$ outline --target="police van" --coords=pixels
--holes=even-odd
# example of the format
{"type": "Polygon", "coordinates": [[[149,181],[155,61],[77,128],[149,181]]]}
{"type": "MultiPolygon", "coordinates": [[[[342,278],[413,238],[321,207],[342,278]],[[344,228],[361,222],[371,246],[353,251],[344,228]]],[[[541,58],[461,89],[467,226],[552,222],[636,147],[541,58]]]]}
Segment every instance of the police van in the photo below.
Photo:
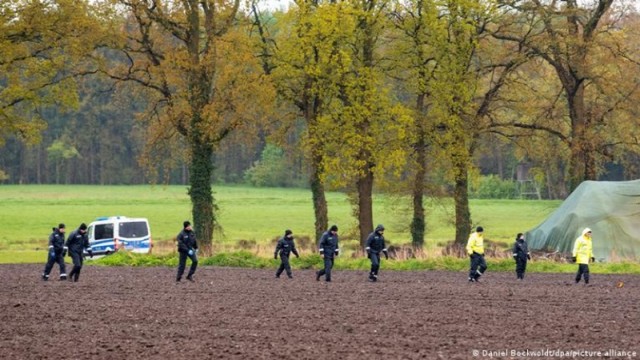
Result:
{"type": "Polygon", "coordinates": [[[150,253],[152,246],[152,242],[149,223],[146,218],[129,218],[125,216],[112,216],[110,217],[99,217],[89,224],[87,231],[90,246],[94,255],[108,255],[120,250],[124,250],[139,253],[150,253]]]}

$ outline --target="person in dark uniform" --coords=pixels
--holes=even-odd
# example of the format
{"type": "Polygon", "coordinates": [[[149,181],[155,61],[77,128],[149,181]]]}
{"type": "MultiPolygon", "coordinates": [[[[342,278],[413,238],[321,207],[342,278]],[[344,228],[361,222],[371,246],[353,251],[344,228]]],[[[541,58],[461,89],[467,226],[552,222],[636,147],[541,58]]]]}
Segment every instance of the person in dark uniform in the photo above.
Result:
{"type": "Polygon", "coordinates": [[[515,260],[516,264],[516,272],[518,280],[523,280],[526,269],[527,261],[531,259],[527,244],[522,233],[518,233],[515,242],[513,249],[513,256],[515,260]]]}
{"type": "Polygon", "coordinates": [[[69,281],[77,282],[83,265],[84,251],[86,250],[91,258],[94,256],[88,241],[88,237],[86,233],[87,227],[86,223],[82,223],[79,228],[72,232],[67,239],[66,246],[69,252],[69,256],[72,258],[73,266],[72,270],[69,275],[69,281]]]}
{"type": "Polygon", "coordinates": [[[385,245],[384,232],[384,226],[381,224],[375,228],[374,232],[369,235],[366,244],[365,250],[367,255],[371,262],[371,270],[369,276],[369,280],[373,282],[377,281],[380,264],[380,253],[382,252],[387,260],[388,258],[388,253],[387,249],[385,245]]]}
{"type": "Polygon", "coordinates": [[[191,261],[191,266],[186,279],[193,282],[193,276],[196,270],[198,263],[197,257],[198,245],[196,240],[196,236],[189,221],[184,221],[183,226],[183,230],[178,234],[177,238],[179,257],[179,262],[176,280],[176,282],[180,282],[186,266],[187,256],[191,261]]]}
{"type": "Polygon", "coordinates": [[[337,233],[338,229],[337,225],[332,225],[331,228],[322,235],[319,245],[319,251],[324,261],[324,269],[319,270],[316,274],[316,280],[319,281],[321,276],[325,275],[325,282],[331,282],[331,270],[333,266],[334,262],[334,257],[339,255],[339,250],[338,237],[337,233]]]}
{"type": "Polygon", "coordinates": [[[292,273],[291,268],[289,262],[289,257],[292,252],[299,259],[299,255],[295,247],[292,231],[287,229],[284,236],[278,242],[274,254],[274,258],[277,259],[280,254],[281,263],[276,273],[276,278],[279,278],[282,272],[286,271],[288,278],[292,278],[292,273]]]}
{"type": "Polygon", "coordinates": [[[46,281],[49,279],[49,275],[55,263],[58,263],[60,271],[60,280],[66,280],[67,277],[64,259],[67,252],[67,248],[65,245],[65,224],[60,223],[57,228],[53,228],[53,231],[49,238],[48,255],[48,259],[42,275],[42,280],[46,281]]]}

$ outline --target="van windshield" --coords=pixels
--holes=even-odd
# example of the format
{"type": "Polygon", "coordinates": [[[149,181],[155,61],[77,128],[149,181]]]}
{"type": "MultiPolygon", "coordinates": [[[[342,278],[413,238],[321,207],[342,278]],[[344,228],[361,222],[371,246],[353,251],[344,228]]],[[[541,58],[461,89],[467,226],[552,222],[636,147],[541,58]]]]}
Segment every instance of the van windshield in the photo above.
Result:
{"type": "Polygon", "coordinates": [[[119,236],[123,238],[132,238],[143,237],[148,235],[148,227],[146,222],[142,221],[136,222],[124,222],[119,224],[119,236]]]}

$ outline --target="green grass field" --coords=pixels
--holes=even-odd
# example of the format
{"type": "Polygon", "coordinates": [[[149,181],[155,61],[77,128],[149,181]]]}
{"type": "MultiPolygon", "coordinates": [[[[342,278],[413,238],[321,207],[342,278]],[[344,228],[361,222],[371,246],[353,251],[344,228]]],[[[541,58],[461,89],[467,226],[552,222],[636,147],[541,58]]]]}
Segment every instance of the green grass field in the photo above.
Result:
{"type": "MultiPolygon", "coordinates": [[[[43,262],[42,253],[30,254],[45,247],[52,227],[61,222],[66,223],[69,232],[83,222],[88,223],[100,216],[121,215],[132,217],[145,217],[149,219],[154,243],[161,248],[170,248],[174,238],[181,229],[183,220],[191,219],[191,208],[186,186],[110,186],[2,185],[0,191],[0,262],[43,262]]],[[[220,208],[218,215],[223,231],[215,234],[214,243],[222,248],[232,248],[242,239],[270,248],[272,239],[281,235],[286,228],[293,229],[296,236],[312,236],[314,222],[310,191],[304,189],[258,188],[231,186],[214,186],[214,195],[220,208]]],[[[534,227],[559,206],[560,201],[506,200],[471,200],[472,221],[483,226],[488,239],[510,244],[517,232],[523,232],[534,227]]],[[[411,216],[410,199],[376,194],[374,201],[374,222],[385,224],[387,241],[396,245],[410,243],[409,225],[411,216]]],[[[427,201],[427,222],[426,251],[431,251],[455,237],[453,202],[449,198],[427,201]]],[[[343,193],[332,192],[327,194],[330,223],[339,224],[342,241],[357,238],[357,225],[347,198],[343,193]]]]}

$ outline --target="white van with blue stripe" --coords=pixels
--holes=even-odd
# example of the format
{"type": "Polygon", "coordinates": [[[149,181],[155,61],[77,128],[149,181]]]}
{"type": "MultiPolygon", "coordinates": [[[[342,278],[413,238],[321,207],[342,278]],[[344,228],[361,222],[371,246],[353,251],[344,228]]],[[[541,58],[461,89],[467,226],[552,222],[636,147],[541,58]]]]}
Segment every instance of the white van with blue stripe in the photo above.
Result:
{"type": "Polygon", "coordinates": [[[149,223],[146,218],[129,218],[125,216],[112,216],[110,217],[99,217],[89,224],[87,231],[90,246],[94,255],[108,255],[120,250],[124,250],[139,253],[149,253],[152,247],[152,242],[149,223]]]}

